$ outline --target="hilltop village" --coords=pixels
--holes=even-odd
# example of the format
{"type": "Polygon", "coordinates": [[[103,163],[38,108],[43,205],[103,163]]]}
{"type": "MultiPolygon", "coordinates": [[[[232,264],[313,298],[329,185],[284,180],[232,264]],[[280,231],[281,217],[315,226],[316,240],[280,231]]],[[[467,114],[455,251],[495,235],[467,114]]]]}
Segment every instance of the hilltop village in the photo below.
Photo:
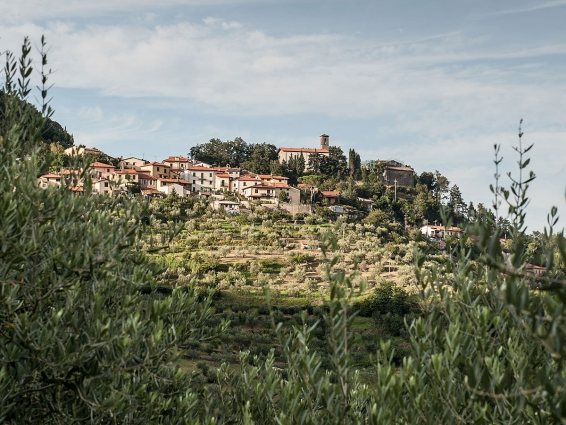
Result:
{"type": "MultiPolygon", "coordinates": [[[[313,204],[322,204],[338,215],[345,214],[363,217],[373,210],[375,202],[371,199],[358,197],[358,209],[341,201],[341,191],[334,187],[327,190],[317,187],[318,164],[331,156],[330,136],[322,134],[317,148],[305,147],[299,148],[283,147],[277,148],[277,159],[281,166],[300,162],[301,172],[311,178],[300,178],[293,183],[288,176],[271,173],[259,173],[229,164],[214,164],[181,155],[172,155],[159,162],[132,157],[112,158],[96,148],[70,146],[64,153],[70,157],[85,156],[96,159],[90,163],[87,171],[90,179],[76,178],[76,172],[64,168],[41,175],[38,180],[41,188],[66,185],[79,194],[85,192],[85,184],[90,185],[90,193],[95,194],[120,195],[137,193],[146,198],[163,197],[174,193],[182,197],[207,197],[214,209],[223,208],[232,214],[243,208],[248,208],[253,201],[267,207],[283,209],[293,213],[313,214],[313,204]]],[[[357,165],[361,172],[374,172],[385,186],[411,188],[415,186],[416,176],[413,169],[397,161],[376,160],[357,165]]]]}

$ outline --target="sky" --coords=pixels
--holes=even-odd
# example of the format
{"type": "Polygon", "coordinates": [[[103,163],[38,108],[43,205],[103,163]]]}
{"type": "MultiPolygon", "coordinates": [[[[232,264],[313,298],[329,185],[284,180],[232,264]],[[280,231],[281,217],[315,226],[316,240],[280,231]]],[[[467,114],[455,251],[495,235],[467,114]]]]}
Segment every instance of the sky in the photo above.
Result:
{"type": "Polygon", "coordinates": [[[566,0],[437,0],[424,2],[415,0],[136,0],[21,0],[0,2],[0,51],[18,51],[25,35],[37,47],[43,34],[48,39],[54,118],[74,135],[75,143],[100,149],[113,156],[136,156],[159,161],[171,155],[187,155],[191,147],[215,137],[228,141],[240,136],[249,143],[271,143],[279,147],[317,147],[319,134],[328,133],[331,145],[358,151],[363,159],[397,159],[413,167],[417,173],[438,170],[461,189],[465,201],[491,205],[493,197],[488,186],[494,182],[493,145],[501,144],[501,184],[509,186],[508,172],[517,177],[518,124],[523,118],[523,145],[533,145],[529,167],[537,176],[529,190],[531,201],[527,215],[528,229],[542,231],[550,208],[555,204],[561,213],[565,206],[566,170],[566,0]]]}

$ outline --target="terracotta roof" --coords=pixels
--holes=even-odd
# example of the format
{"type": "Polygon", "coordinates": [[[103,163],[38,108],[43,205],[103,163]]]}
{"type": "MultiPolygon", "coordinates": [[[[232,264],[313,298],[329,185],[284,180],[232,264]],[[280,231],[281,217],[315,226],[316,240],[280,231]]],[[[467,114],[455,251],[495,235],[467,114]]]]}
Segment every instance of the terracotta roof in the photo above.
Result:
{"type": "Polygon", "coordinates": [[[253,181],[260,182],[260,180],[259,179],[255,177],[246,176],[242,176],[237,179],[240,181],[253,181]]]}
{"type": "Polygon", "coordinates": [[[141,190],[142,194],[158,194],[162,195],[163,193],[156,189],[150,188],[142,188],[141,190]]]}
{"type": "Polygon", "coordinates": [[[42,175],[41,178],[60,178],[61,176],[57,174],[50,173],[48,174],[42,175]]]}
{"type": "Polygon", "coordinates": [[[190,182],[186,180],[182,179],[166,178],[160,178],[156,180],[158,180],[162,182],[172,183],[185,184],[190,184],[190,182]]]}
{"type": "Polygon", "coordinates": [[[296,152],[315,153],[329,153],[329,150],[325,149],[305,148],[279,148],[280,151],[287,152],[296,152]]]}
{"type": "Polygon", "coordinates": [[[112,165],[107,164],[100,162],[95,162],[90,164],[90,167],[101,167],[110,168],[114,168],[114,166],[112,165]]]}
{"type": "Polygon", "coordinates": [[[457,231],[462,231],[462,229],[457,227],[451,227],[446,229],[444,226],[431,225],[423,226],[424,227],[428,227],[433,230],[440,230],[457,231]]]}
{"type": "Polygon", "coordinates": [[[133,174],[137,175],[138,174],[136,170],[130,169],[126,169],[122,170],[120,169],[115,169],[113,173],[116,174],[133,174]]]}
{"type": "Polygon", "coordinates": [[[151,162],[144,165],[142,167],[151,165],[158,166],[170,167],[169,165],[157,162],[153,161],[155,162],[151,162]]]}
{"type": "Polygon", "coordinates": [[[211,168],[202,166],[194,166],[196,167],[191,167],[187,168],[187,170],[192,171],[206,171],[210,172],[212,171],[216,171],[216,169],[215,168],[211,168]]]}
{"type": "Polygon", "coordinates": [[[250,186],[249,186],[243,189],[244,191],[250,189],[272,189],[284,187],[288,187],[287,185],[283,186],[276,186],[279,185],[284,185],[282,184],[256,184],[258,185],[250,186]]]}
{"type": "Polygon", "coordinates": [[[219,173],[215,176],[222,178],[228,178],[230,177],[229,174],[225,173],[219,173]]]}
{"type": "Polygon", "coordinates": [[[185,157],[179,156],[171,156],[161,162],[189,162],[189,159],[185,157]]]}
{"type": "Polygon", "coordinates": [[[152,180],[157,180],[157,178],[152,176],[148,174],[140,173],[138,173],[138,177],[139,179],[152,180]]]}
{"type": "Polygon", "coordinates": [[[340,192],[338,191],[321,191],[322,196],[327,197],[335,197],[340,196],[340,192]]]}
{"type": "Polygon", "coordinates": [[[288,180],[288,178],[283,176],[278,176],[263,174],[258,174],[258,177],[262,179],[275,179],[284,180],[288,180]]]}
{"type": "Polygon", "coordinates": [[[409,167],[397,166],[388,166],[390,165],[386,166],[386,170],[406,171],[414,171],[413,169],[409,167]]]}

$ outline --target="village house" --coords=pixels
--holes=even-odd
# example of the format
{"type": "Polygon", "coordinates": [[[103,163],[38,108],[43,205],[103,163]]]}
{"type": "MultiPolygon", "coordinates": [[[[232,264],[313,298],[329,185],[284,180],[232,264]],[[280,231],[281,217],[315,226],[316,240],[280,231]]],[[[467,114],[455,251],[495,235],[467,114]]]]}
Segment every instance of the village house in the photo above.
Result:
{"type": "Polygon", "coordinates": [[[60,187],[61,185],[61,176],[58,174],[53,173],[49,173],[44,175],[43,175],[38,178],[38,182],[41,188],[46,188],[51,186],[54,187],[60,187]]]}
{"type": "Polygon", "coordinates": [[[106,178],[100,178],[102,179],[97,179],[92,181],[92,192],[95,194],[112,194],[113,192],[113,187],[114,183],[108,179],[106,178]]]}
{"type": "Polygon", "coordinates": [[[157,178],[150,175],[142,172],[138,172],[138,181],[141,189],[146,189],[150,188],[155,189],[157,188],[157,178]]]}
{"type": "Polygon", "coordinates": [[[278,197],[280,192],[285,192],[289,203],[299,204],[300,200],[300,193],[299,189],[291,187],[285,184],[270,184],[268,185],[260,183],[253,186],[247,187],[242,190],[244,196],[249,200],[257,200],[268,201],[274,203],[278,202],[278,197]]]}
{"type": "Polygon", "coordinates": [[[141,188],[141,193],[144,198],[153,198],[157,197],[158,198],[162,198],[164,197],[164,193],[156,189],[152,188],[141,188]]]}
{"type": "Polygon", "coordinates": [[[118,164],[121,167],[138,170],[140,169],[140,167],[148,163],[148,161],[134,157],[128,157],[130,158],[121,159],[118,164]]]}
{"type": "Polygon", "coordinates": [[[329,205],[336,205],[340,204],[340,192],[338,191],[321,191],[320,194],[323,198],[323,199],[327,201],[329,205]]]}
{"type": "Polygon", "coordinates": [[[251,175],[244,175],[233,181],[232,188],[232,192],[245,196],[244,190],[248,188],[262,183],[261,179],[251,175]]]}
{"type": "Polygon", "coordinates": [[[385,169],[383,173],[383,179],[385,184],[392,186],[396,184],[398,186],[410,187],[414,187],[414,170],[410,167],[402,166],[386,165],[385,169]]]}
{"type": "Polygon", "coordinates": [[[181,156],[171,156],[161,162],[164,164],[169,165],[172,171],[179,173],[187,169],[193,165],[191,159],[181,156]]]}
{"type": "Polygon", "coordinates": [[[224,209],[226,213],[231,214],[238,214],[240,210],[240,206],[239,202],[235,202],[226,200],[215,200],[211,203],[213,210],[218,210],[222,208],[224,209]]]}
{"type": "Polygon", "coordinates": [[[121,186],[138,183],[138,174],[136,170],[130,169],[116,169],[109,175],[109,179],[117,183],[121,186]]]}
{"type": "Polygon", "coordinates": [[[371,199],[369,199],[358,197],[358,201],[360,202],[361,206],[364,211],[369,212],[373,211],[373,209],[374,201],[371,199]]]}
{"type": "Polygon", "coordinates": [[[259,174],[256,176],[265,184],[269,184],[282,183],[287,184],[289,179],[287,177],[281,176],[274,176],[270,174],[265,175],[259,174]]]}
{"type": "Polygon", "coordinates": [[[95,162],[90,164],[91,174],[92,177],[98,179],[107,178],[115,171],[114,166],[107,164],[99,162],[95,162]]]}
{"type": "Polygon", "coordinates": [[[165,164],[157,162],[152,162],[139,167],[139,170],[157,178],[172,178],[171,167],[165,164]]]}
{"type": "Polygon", "coordinates": [[[156,189],[166,195],[170,195],[174,192],[181,197],[186,197],[191,196],[191,183],[186,180],[178,178],[158,178],[156,184],[156,189]]]}
{"type": "Polygon", "coordinates": [[[231,190],[230,189],[230,176],[228,173],[222,172],[217,172],[215,175],[214,190],[227,191],[231,190]]]}
{"type": "Polygon", "coordinates": [[[462,233],[462,229],[456,227],[452,227],[446,228],[445,226],[429,225],[425,225],[420,228],[421,233],[429,238],[434,239],[443,239],[448,236],[453,235],[460,237],[462,233]]]}
{"type": "Polygon", "coordinates": [[[535,264],[525,263],[525,272],[526,274],[539,277],[545,274],[546,270],[546,268],[541,266],[533,265],[535,264]]]}
{"type": "Polygon", "coordinates": [[[184,177],[192,184],[193,191],[202,194],[210,194],[215,188],[215,177],[217,172],[216,169],[200,166],[196,167],[191,167],[187,170],[188,174],[183,172],[183,176],[188,176],[188,178],[184,177]]]}
{"type": "Polygon", "coordinates": [[[84,146],[72,146],[72,147],[65,149],[65,153],[70,156],[74,157],[75,156],[81,156],[91,154],[104,154],[103,152],[95,148],[88,148],[84,146]]]}

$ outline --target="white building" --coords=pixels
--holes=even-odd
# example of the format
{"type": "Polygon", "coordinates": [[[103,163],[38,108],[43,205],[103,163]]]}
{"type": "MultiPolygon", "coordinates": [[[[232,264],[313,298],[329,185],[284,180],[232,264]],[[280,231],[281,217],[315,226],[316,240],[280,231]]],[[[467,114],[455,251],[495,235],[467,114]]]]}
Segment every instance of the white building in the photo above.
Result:
{"type": "Polygon", "coordinates": [[[212,202],[212,206],[214,210],[218,210],[223,207],[225,211],[230,214],[238,214],[240,210],[240,205],[238,202],[234,202],[225,200],[216,200],[212,202]]]}
{"type": "Polygon", "coordinates": [[[446,236],[455,235],[460,238],[463,229],[456,227],[452,227],[446,228],[445,226],[427,225],[422,227],[421,226],[420,230],[422,234],[432,239],[444,239],[446,236]]]}
{"type": "Polygon", "coordinates": [[[182,177],[183,177],[191,183],[193,192],[202,193],[208,194],[215,190],[216,170],[217,169],[200,166],[196,167],[189,167],[187,172],[182,173],[182,177]]]}

